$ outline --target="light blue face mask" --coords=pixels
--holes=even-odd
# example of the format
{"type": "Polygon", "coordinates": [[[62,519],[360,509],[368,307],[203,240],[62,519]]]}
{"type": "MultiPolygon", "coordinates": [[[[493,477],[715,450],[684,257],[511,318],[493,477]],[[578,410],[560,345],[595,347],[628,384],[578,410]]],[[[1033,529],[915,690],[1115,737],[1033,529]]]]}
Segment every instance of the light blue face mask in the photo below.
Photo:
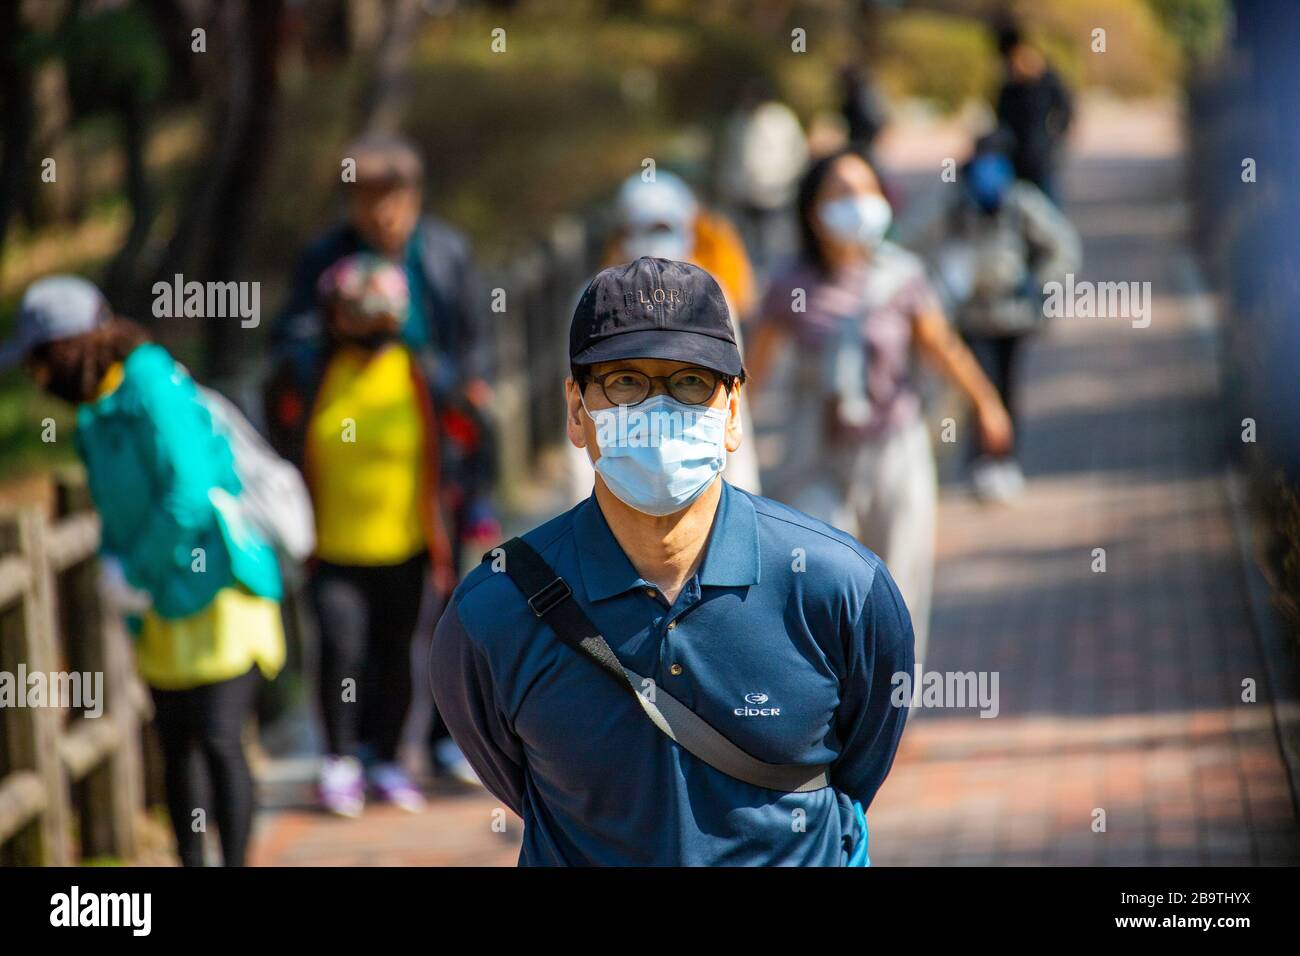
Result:
{"type": "Polygon", "coordinates": [[[665,394],[653,396],[636,406],[619,406],[593,412],[582,403],[595,424],[597,443],[601,453],[594,466],[612,493],[627,505],[648,515],[662,516],[678,512],[699,496],[725,467],[726,453],[724,438],[727,409],[686,405],[665,394]]]}

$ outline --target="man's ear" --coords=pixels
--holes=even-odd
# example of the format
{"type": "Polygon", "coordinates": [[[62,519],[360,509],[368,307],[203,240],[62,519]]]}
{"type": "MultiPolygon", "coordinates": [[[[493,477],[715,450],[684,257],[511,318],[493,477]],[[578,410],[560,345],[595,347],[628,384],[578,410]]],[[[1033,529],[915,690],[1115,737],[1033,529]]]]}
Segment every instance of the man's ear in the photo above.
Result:
{"type": "Polygon", "coordinates": [[[740,447],[744,433],[744,429],[740,411],[741,407],[740,396],[741,384],[736,382],[728,394],[728,412],[724,436],[725,447],[729,453],[734,453],[740,447]]]}
{"type": "Polygon", "coordinates": [[[576,447],[582,449],[587,447],[587,440],[582,418],[584,412],[582,402],[581,389],[571,376],[565,379],[566,405],[566,431],[570,441],[576,447]]]}

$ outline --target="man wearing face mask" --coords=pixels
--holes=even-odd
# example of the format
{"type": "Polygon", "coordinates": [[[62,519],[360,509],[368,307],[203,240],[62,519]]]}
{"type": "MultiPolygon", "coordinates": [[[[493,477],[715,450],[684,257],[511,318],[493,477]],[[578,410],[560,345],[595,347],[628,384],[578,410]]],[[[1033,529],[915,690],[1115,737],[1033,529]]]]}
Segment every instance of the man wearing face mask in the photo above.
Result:
{"type": "Polygon", "coordinates": [[[589,454],[596,474],[593,494],[573,509],[491,553],[459,586],[435,633],[432,671],[435,696],[449,727],[486,786],[525,820],[521,865],[839,865],[861,861],[866,849],[865,811],[888,772],[905,722],[906,702],[891,702],[891,677],[911,671],[913,638],[908,611],[883,563],[852,538],[793,509],[737,489],[721,477],[743,436],[739,399],[745,375],[725,299],[710,275],[687,263],[645,257],[598,273],[577,304],[570,335],[571,378],[566,382],[569,438],[589,454]]]}
{"type": "MultiPolygon", "coordinates": [[[[621,186],[614,201],[614,231],[601,259],[604,267],[630,262],[643,256],[690,262],[705,270],[718,282],[733,316],[737,317],[736,331],[738,347],[743,349],[740,326],[753,307],[755,299],[752,269],[739,235],[724,217],[704,208],[686,182],[672,172],[660,170],[654,180],[647,181],[638,173],[629,177],[621,186]]],[[[751,444],[745,442],[728,461],[728,481],[752,493],[761,493],[757,456],[751,444]]],[[[573,504],[586,498],[592,490],[592,469],[584,449],[569,445],[567,449],[568,483],[573,504]]],[[[748,408],[742,400],[741,415],[748,419],[748,408]]]]}

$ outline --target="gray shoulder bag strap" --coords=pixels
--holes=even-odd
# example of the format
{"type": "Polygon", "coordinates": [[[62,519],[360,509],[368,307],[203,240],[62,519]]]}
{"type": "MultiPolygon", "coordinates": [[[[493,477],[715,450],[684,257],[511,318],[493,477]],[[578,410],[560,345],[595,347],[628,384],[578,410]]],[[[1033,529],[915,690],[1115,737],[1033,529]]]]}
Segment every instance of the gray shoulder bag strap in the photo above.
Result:
{"type": "Polygon", "coordinates": [[[570,587],[531,546],[516,536],[504,544],[506,573],[524,595],[531,610],[552,629],[560,639],[592,661],[634,697],[653,725],[691,754],[722,773],[755,786],[783,792],[808,792],[829,786],[828,765],[810,766],[765,763],[741,749],[664,689],[654,685],[652,694],[639,692],[652,683],[624,666],[572,595],[570,587]]]}

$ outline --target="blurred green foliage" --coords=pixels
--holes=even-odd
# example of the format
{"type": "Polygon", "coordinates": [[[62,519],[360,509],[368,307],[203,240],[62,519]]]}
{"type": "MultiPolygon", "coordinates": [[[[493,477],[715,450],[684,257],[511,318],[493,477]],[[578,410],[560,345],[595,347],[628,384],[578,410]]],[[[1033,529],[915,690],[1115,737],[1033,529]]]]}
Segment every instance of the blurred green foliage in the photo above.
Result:
{"type": "Polygon", "coordinates": [[[1182,55],[1178,46],[1163,28],[1148,0],[1016,0],[1012,8],[1031,39],[1039,44],[1068,85],[1077,88],[1088,87],[1103,88],[1119,96],[1140,97],[1172,93],[1182,78],[1182,55]],[[1093,49],[1094,30],[1104,30],[1104,52],[1093,49]]]}
{"type": "Polygon", "coordinates": [[[31,386],[22,373],[7,374],[0,382],[0,459],[4,474],[15,474],[71,462],[76,458],[71,439],[74,428],[74,417],[70,406],[46,396],[31,386]],[[48,418],[54,419],[56,441],[46,443],[43,439],[43,422],[48,418]]]}
{"type": "Polygon", "coordinates": [[[81,114],[85,115],[130,98],[143,102],[153,101],[161,95],[167,80],[167,61],[162,43],[152,22],[137,6],[127,5],[74,18],[56,42],[53,52],[61,54],[65,67],[70,96],[81,114]]]}
{"type": "Polygon", "coordinates": [[[1228,14],[1228,0],[1148,0],[1165,30],[1178,44],[1186,56],[1197,58],[1209,56],[1217,52],[1223,41],[1228,14]]]}
{"type": "Polygon", "coordinates": [[[956,16],[919,11],[902,13],[887,20],[879,44],[883,54],[876,67],[876,74],[883,89],[892,96],[912,95],[928,99],[945,111],[955,110],[969,98],[993,98],[1000,75],[992,36],[983,21],[956,16]]]}

